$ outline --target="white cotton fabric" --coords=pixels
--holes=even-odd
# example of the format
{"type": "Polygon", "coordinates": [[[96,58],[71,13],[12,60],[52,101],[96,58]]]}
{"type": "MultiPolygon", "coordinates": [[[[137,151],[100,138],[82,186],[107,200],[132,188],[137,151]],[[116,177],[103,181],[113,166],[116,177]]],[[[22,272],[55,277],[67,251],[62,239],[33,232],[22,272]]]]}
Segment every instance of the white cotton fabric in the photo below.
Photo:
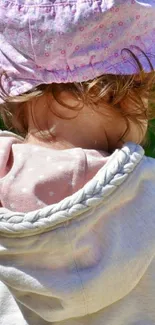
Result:
{"type": "Polygon", "coordinates": [[[54,325],[155,325],[155,317],[155,204],[154,200],[155,186],[155,160],[145,157],[142,147],[132,143],[128,143],[120,150],[115,151],[104,165],[89,182],[72,195],[56,203],[34,211],[26,212],[14,212],[2,206],[0,210],[0,324],[5,325],[54,325]]]}

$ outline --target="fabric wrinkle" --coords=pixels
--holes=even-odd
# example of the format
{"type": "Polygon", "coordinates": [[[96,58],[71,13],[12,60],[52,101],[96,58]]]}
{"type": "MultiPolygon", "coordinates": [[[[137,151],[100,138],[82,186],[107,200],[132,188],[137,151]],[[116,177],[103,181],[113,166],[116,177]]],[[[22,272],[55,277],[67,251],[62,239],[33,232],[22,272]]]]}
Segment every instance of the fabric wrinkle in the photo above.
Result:
{"type": "Polygon", "coordinates": [[[32,50],[34,57],[34,61],[36,64],[36,56],[35,51],[33,45],[33,40],[32,36],[31,27],[30,16],[29,18],[29,22],[28,20],[29,27],[29,31],[30,39],[32,50]]]}
{"type": "Polygon", "coordinates": [[[70,239],[66,224],[64,222],[64,228],[68,238],[68,242],[70,246],[72,253],[72,258],[73,258],[76,271],[77,275],[79,279],[82,292],[83,300],[85,308],[85,315],[86,315],[90,314],[88,312],[87,300],[85,292],[84,287],[81,276],[80,275],[80,270],[79,272],[78,267],[77,265],[75,256],[74,252],[74,248],[73,247],[71,237],[70,239]]]}

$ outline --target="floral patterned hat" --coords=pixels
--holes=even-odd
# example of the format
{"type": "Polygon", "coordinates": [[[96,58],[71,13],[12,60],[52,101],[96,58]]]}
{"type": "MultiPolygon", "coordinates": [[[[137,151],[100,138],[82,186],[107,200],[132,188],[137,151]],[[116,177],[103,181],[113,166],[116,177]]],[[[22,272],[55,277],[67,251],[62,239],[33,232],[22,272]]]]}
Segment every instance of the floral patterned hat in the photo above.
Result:
{"type": "Polygon", "coordinates": [[[7,74],[2,74],[1,81],[4,90],[11,96],[17,95],[25,92],[41,84],[76,82],[80,82],[90,80],[103,74],[133,74],[138,72],[136,63],[130,52],[131,51],[137,56],[143,67],[144,71],[150,71],[150,65],[147,56],[155,69],[155,0],[82,0],[0,0],[0,72],[7,74]]]}

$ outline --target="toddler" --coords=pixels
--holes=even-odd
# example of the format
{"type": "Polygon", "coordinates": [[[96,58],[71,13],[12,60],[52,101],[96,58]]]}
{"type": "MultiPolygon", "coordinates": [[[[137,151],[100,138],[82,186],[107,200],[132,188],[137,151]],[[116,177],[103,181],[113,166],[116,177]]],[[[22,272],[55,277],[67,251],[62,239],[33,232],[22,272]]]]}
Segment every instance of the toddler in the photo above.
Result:
{"type": "Polygon", "coordinates": [[[155,160],[145,156],[143,147],[147,140],[148,121],[155,117],[153,109],[153,91],[155,83],[155,0],[149,0],[54,0],[0,0],[0,113],[9,131],[0,131],[0,325],[87,325],[155,325],[155,201],[155,160]]]}

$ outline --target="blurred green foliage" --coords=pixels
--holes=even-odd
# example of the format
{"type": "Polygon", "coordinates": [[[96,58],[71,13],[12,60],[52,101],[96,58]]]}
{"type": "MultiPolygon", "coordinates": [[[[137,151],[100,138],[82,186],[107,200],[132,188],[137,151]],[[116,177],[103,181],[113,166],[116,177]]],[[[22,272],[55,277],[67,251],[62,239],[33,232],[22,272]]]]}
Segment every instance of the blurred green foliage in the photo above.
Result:
{"type": "MultiPolygon", "coordinates": [[[[145,148],[145,154],[148,156],[155,158],[155,120],[150,122],[152,123],[151,124],[148,130],[148,139],[147,144],[145,148]]],[[[0,118],[0,129],[2,130],[6,130],[6,128],[2,120],[0,118]]]]}
{"type": "Polygon", "coordinates": [[[148,139],[147,143],[145,147],[145,153],[147,156],[155,158],[155,120],[154,120],[152,121],[151,122],[151,123],[148,129],[148,139]]]}
{"type": "Polygon", "coordinates": [[[0,120],[0,128],[1,130],[5,130],[6,129],[4,124],[1,118],[0,120]]]}

